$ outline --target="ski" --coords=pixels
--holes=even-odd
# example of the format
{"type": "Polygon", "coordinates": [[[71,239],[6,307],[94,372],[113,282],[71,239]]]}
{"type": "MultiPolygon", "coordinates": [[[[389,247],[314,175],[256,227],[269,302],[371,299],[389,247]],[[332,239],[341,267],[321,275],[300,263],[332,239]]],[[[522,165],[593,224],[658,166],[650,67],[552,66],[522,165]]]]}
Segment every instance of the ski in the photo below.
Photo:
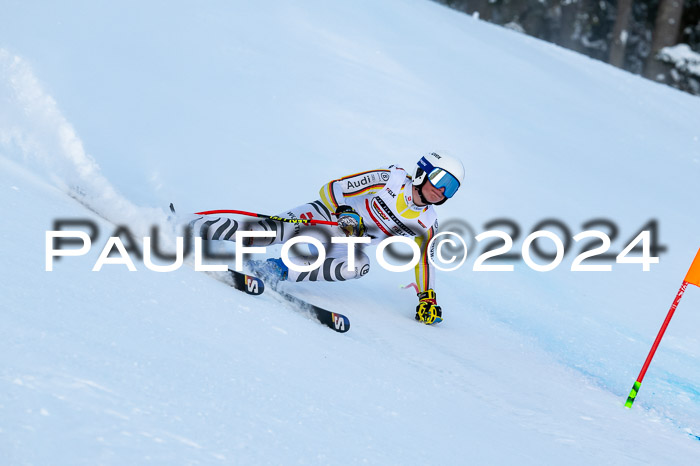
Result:
{"type": "MultiPolygon", "coordinates": [[[[350,323],[348,318],[341,314],[333,312],[312,304],[288,293],[271,287],[270,289],[277,295],[293,306],[295,310],[311,315],[315,320],[337,332],[344,333],[348,331],[350,327],[350,323]]],[[[259,278],[229,269],[229,279],[225,282],[235,288],[248,294],[259,295],[265,290],[264,282],[259,278]]]]}
{"type": "MultiPolygon", "coordinates": [[[[294,306],[295,309],[301,312],[307,313],[320,323],[339,333],[344,333],[348,331],[350,327],[350,323],[348,318],[342,314],[336,313],[312,304],[288,293],[271,287],[271,289],[275,294],[294,306]]],[[[265,289],[265,284],[260,278],[242,273],[234,270],[228,269],[228,273],[223,277],[219,276],[215,277],[223,281],[237,290],[244,292],[250,295],[261,295],[265,289]]],[[[170,203],[169,208],[172,214],[177,215],[173,203],[170,203]]]]}
{"type": "Polygon", "coordinates": [[[264,282],[260,279],[254,276],[248,275],[229,269],[229,274],[226,283],[238,290],[251,295],[259,295],[263,293],[265,289],[264,282]]]}
{"type": "Polygon", "coordinates": [[[274,292],[288,302],[294,305],[299,310],[309,314],[322,324],[339,333],[344,333],[348,331],[350,327],[350,323],[348,318],[342,314],[336,313],[312,304],[288,293],[278,290],[273,290],[274,292]]]}

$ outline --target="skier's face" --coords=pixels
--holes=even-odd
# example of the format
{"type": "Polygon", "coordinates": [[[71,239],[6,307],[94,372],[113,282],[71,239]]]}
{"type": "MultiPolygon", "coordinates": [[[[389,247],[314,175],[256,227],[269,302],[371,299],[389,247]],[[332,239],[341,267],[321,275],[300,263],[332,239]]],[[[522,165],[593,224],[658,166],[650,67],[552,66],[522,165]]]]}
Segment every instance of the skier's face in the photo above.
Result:
{"type": "Polygon", "coordinates": [[[430,203],[434,204],[441,201],[445,199],[444,193],[445,189],[444,187],[439,189],[432,185],[432,183],[428,182],[423,187],[423,195],[430,203]]]}
{"type": "MultiPolygon", "coordinates": [[[[423,195],[428,202],[432,204],[435,204],[444,200],[445,198],[444,193],[445,189],[444,187],[439,189],[434,186],[428,181],[423,185],[422,190],[423,195]]],[[[414,185],[414,201],[416,205],[420,205],[420,196],[417,195],[417,189],[414,185]]]]}

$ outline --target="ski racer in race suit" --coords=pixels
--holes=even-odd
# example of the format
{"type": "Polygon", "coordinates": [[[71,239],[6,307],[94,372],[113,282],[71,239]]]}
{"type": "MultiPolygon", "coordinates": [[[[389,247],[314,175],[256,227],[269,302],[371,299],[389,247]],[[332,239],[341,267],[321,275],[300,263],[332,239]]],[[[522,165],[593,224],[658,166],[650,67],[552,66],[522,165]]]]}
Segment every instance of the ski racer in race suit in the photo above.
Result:
{"type": "MultiPolygon", "coordinates": [[[[338,222],[338,226],[291,224],[269,219],[245,224],[244,229],[250,231],[274,231],[275,237],[250,239],[245,245],[266,246],[283,243],[293,237],[301,235],[315,237],[324,244],[327,256],[321,266],[310,272],[299,272],[289,268],[279,259],[249,262],[251,269],[266,280],[313,281],[342,281],[359,278],[369,273],[370,259],[359,247],[355,251],[355,263],[352,269],[348,267],[348,244],[331,243],[330,236],[368,236],[375,245],[388,237],[397,235],[414,239],[421,251],[421,258],[414,269],[419,299],[415,319],[427,324],[442,322],[442,311],[436,300],[434,267],[428,259],[434,252],[434,246],[426,247],[438,231],[437,215],[433,206],[441,204],[454,195],[464,178],[464,167],[458,159],[433,152],[420,158],[412,177],[403,169],[393,165],[383,168],[354,174],[330,181],[320,189],[320,199],[283,212],[278,217],[314,219],[338,222]]],[[[196,232],[205,239],[234,240],[239,226],[235,220],[205,216],[192,223],[196,232]]],[[[292,261],[301,265],[310,265],[315,259],[302,258],[292,261]]]]}

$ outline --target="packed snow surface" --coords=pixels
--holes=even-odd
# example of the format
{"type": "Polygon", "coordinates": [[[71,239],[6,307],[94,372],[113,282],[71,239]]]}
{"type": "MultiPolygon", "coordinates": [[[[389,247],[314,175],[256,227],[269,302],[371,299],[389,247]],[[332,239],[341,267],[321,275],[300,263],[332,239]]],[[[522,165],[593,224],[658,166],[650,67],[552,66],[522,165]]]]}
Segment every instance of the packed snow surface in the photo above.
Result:
{"type": "Polygon", "coordinates": [[[689,286],[630,411],[622,406],[699,245],[698,184],[700,177],[700,100],[557,47],[422,0],[288,2],[6,2],[0,24],[0,344],[0,462],[7,464],[514,464],[694,464],[700,453],[700,288],[689,286]],[[463,159],[468,179],[455,198],[438,208],[442,226],[460,228],[470,251],[460,270],[439,274],[436,291],[446,321],[435,327],[413,321],[416,299],[409,287],[413,273],[391,273],[376,265],[361,281],[289,285],[287,291],[350,317],[351,330],[341,336],[293,310],[270,295],[248,297],[187,264],[170,274],[150,271],[135,257],[136,273],[114,263],[92,272],[107,238],[120,226],[127,226],[139,244],[152,225],[164,225],[170,201],[183,213],[212,209],[238,209],[273,214],[317,198],[320,186],[332,179],[396,162],[410,170],[422,153],[446,148],[463,159]],[[484,248],[473,236],[492,228],[512,234],[517,257],[526,235],[546,219],[545,228],[572,243],[561,264],[551,272],[537,272],[517,258],[487,264],[514,264],[512,272],[479,272],[472,267],[484,248]],[[100,233],[88,255],[56,259],[52,273],[46,271],[46,233],[58,219],[94,221],[100,233]],[[612,238],[610,272],[573,272],[570,265],[585,246],[570,239],[586,229],[602,230],[612,238]],[[660,261],[644,273],[640,264],[617,264],[613,258],[652,220],[660,261]]]}

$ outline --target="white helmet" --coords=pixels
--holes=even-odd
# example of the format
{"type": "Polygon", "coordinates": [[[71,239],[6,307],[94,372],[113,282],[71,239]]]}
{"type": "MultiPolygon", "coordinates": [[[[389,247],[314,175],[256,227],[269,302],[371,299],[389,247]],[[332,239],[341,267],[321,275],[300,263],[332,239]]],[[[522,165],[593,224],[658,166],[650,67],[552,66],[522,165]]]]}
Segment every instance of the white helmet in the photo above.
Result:
{"type": "Polygon", "coordinates": [[[465,174],[465,170],[461,161],[449,155],[433,152],[422,157],[418,162],[412,179],[413,185],[417,187],[418,193],[424,203],[429,204],[422,194],[422,188],[428,180],[434,186],[439,189],[444,188],[445,199],[435,204],[441,204],[454,195],[464,180],[465,174]]]}

